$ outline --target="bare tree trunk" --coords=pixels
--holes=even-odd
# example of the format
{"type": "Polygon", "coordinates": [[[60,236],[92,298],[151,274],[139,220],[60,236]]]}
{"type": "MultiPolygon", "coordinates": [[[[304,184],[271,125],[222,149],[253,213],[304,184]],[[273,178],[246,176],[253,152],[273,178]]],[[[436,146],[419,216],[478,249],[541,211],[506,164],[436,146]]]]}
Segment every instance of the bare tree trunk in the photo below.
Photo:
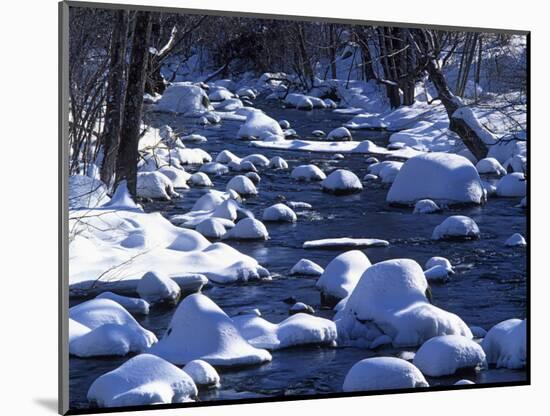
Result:
{"type": "Polygon", "coordinates": [[[338,78],[337,77],[336,56],[336,40],[334,34],[335,29],[334,24],[329,24],[328,26],[329,34],[329,38],[330,48],[329,46],[330,58],[331,78],[334,79],[338,78]]]}
{"type": "Polygon", "coordinates": [[[119,138],[124,99],[124,64],[126,51],[129,16],[127,11],[120,10],[115,13],[114,25],[110,47],[110,63],[106,104],[105,125],[103,139],[103,149],[104,155],[100,175],[102,181],[110,188],[114,173],[119,143],[119,138]]]}
{"type": "Polygon", "coordinates": [[[117,157],[116,176],[116,183],[126,180],[130,192],[135,198],[136,194],[138,153],[138,146],[142,114],[143,98],[146,77],[151,27],[151,21],[150,12],[138,11],[135,18],[136,22],[132,44],[130,62],[128,72],[128,82],[126,94],[124,112],[120,135],[120,144],[117,157]]]}

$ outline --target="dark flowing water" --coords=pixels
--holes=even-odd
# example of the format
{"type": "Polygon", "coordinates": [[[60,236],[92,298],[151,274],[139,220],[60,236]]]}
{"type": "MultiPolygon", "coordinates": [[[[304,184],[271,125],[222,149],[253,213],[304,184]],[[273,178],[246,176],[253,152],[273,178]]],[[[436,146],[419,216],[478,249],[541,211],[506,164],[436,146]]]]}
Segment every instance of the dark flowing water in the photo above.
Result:
{"type": "MultiPolygon", "coordinates": [[[[331,318],[333,311],[321,309],[314,279],[288,276],[289,269],[301,258],[308,258],[324,267],[343,250],[302,249],[303,241],[334,237],[380,238],[390,241],[389,247],[363,249],[372,263],[394,258],[412,258],[422,265],[432,256],[448,257],[457,272],[447,283],[432,286],[434,304],[458,315],[469,325],[481,326],[488,330],[492,325],[509,318],[526,318],[526,249],[505,247],[504,242],[513,232],[526,233],[525,211],[516,207],[520,199],[493,198],[484,206],[455,209],[429,215],[412,215],[412,209],[389,207],[384,200],[388,189],[377,182],[366,183],[363,192],[348,196],[335,196],[321,192],[319,184],[298,183],[291,180],[289,171],[266,170],[260,173],[259,196],[247,199],[245,206],[261,218],[262,211],[283,196],[288,200],[309,202],[314,210],[298,211],[298,222],[294,224],[266,224],[271,238],[264,242],[227,242],[238,250],[253,257],[270,270],[274,280],[230,285],[210,285],[203,291],[231,316],[243,307],[260,309],[264,318],[277,323],[288,316],[289,305],[282,301],[291,296],[314,307],[316,315],[331,318]],[[430,238],[434,227],[453,214],[468,215],[476,221],[481,231],[481,240],[464,242],[434,242],[430,238]]],[[[232,399],[253,397],[328,393],[340,391],[346,372],[359,360],[375,355],[399,355],[402,351],[390,349],[373,351],[355,348],[301,347],[272,352],[273,362],[261,366],[221,372],[221,389],[200,391],[200,400],[232,399]]],[[[278,155],[286,159],[291,169],[298,164],[315,163],[326,172],[335,168],[347,168],[362,178],[367,171],[364,155],[345,155],[344,160],[331,160],[331,154],[259,149],[235,138],[240,122],[225,121],[219,126],[199,127],[194,120],[169,115],[153,114],[150,121],[156,127],[167,124],[180,131],[203,134],[209,141],[198,145],[214,157],[225,148],[241,157],[260,152],[269,158],[278,155]]],[[[86,393],[92,382],[99,376],[119,366],[129,358],[82,359],[70,357],[70,395],[71,409],[87,407],[86,393]]],[[[265,105],[260,105],[273,119],[287,119],[302,138],[307,138],[314,129],[321,129],[327,132],[347,121],[350,117],[323,110],[308,112],[265,105]]],[[[443,378],[428,378],[430,385],[449,385],[464,377],[479,383],[525,380],[525,372],[502,369],[491,369],[443,378]]],[[[167,216],[187,211],[207,189],[180,190],[184,197],[170,202],[147,203],[146,211],[160,211],[167,216]]],[[[152,309],[150,315],[138,319],[143,326],[162,338],[174,310],[152,309]]],[[[383,132],[362,131],[353,133],[356,140],[367,138],[379,144],[387,144],[387,134],[383,132]]],[[[219,177],[211,177],[217,189],[223,190],[233,173],[219,177]]]]}

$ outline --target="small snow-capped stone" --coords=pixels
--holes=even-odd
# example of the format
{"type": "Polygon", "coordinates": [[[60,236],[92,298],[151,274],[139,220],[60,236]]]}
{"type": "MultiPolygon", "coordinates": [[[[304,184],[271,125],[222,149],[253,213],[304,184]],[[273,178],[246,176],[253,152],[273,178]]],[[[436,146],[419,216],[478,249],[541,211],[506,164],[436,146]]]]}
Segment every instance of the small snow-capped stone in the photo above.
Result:
{"type": "Polygon", "coordinates": [[[183,168],[177,168],[173,166],[164,166],[159,168],[159,172],[163,174],[171,180],[174,187],[178,188],[189,189],[187,182],[192,174],[187,173],[183,168]]]}
{"type": "Polygon", "coordinates": [[[312,136],[317,137],[322,137],[326,135],[326,133],[324,131],[320,130],[315,130],[312,132],[312,136]]]}
{"type": "Polygon", "coordinates": [[[291,177],[296,180],[301,181],[321,181],[325,179],[326,175],[316,166],[312,164],[305,165],[301,165],[294,168],[291,173],[291,177]]]}
{"type": "Polygon", "coordinates": [[[265,168],[269,166],[269,159],[263,155],[261,154],[252,154],[242,158],[242,162],[246,162],[248,161],[254,164],[256,167],[265,168]]]}
{"type": "Polygon", "coordinates": [[[220,378],[216,370],[207,362],[203,360],[197,359],[198,360],[193,360],[188,363],[181,369],[191,377],[195,384],[199,387],[207,387],[207,388],[220,386],[220,378]]]}
{"type": "Polygon", "coordinates": [[[218,239],[222,237],[226,233],[226,229],[222,220],[216,217],[212,217],[206,219],[202,221],[196,226],[195,230],[202,234],[204,236],[208,238],[213,238],[218,239]]]}
{"type": "Polygon", "coordinates": [[[360,180],[353,172],[342,169],[337,169],[326,177],[321,183],[322,189],[326,192],[337,194],[348,194],[362,191],[363,187],[360,180]]]}
{"type": "Polygon", "coordinates": [[[229,168],[226,166],[220,163],[216,162],[210,162],[202,165],[199,172],[203,172],[207,174],[212,174],[218,176],[223,175],[229,172],[229,168]]]}
{"type": "Polygon", "coordinates": [[[526,327],[526,320],[514,319],[509,319],[498,324],[492,327],[484,338],[481,345],[487,356],[487,360],[488,364],[493,364],[498,368],[520,369],[525,367],[527,354],[526,339],[527,334],[526,327]]]}
{"type": "Polygon", "coordinates": [[[297,217],[295,213],[291,208],[284,204],[279,203],[269,207],[264,210],[262,218],[263,221],[280,222],[297,222],[297,217]]]}
{"type": "Polygon", "coordinates": [[[216,162],[224,164],[228,164],[228,163],[233,161],[239,163],[241,159],[229,150],[224,150],[218,154],[215,160],[216,162]]]}
{"type": "Polygon", "coordinates": [[[223,239],[258,239],[267,240],[269,236],[268,232],[265,226],[261,221],[251,218],[245,218],[236,223],[234,228],[228,231],[223,237],[223,239]]]}
{"type": "Polygon", "coordinates": [[[301,259],[294,265],[290,271],[290,275],[294,275],[298,274],[300,275],[319,276],[323,274],[324,270],[323,268],[314,262],[308,259],[301,259]]]}
{"type": "Polygon", "coordinates": [[[432,237],[433,240],[458,239],[476,239],[480,237],[480,232],[478,227],[474,220],[466,216],[458,215],[447,217],[440,225],[436,226],[433,232],[432,237]]]}
{"type": "Polygon", "coordinates": [[[270,159],[268,167],[274,169],[288,169],[288,164],[285,159],[279,156],[276,156],[271,159],[270,159]]]}
{"type": "Polygon", "coordinates": [[[136,189],[137,195],[143,198],[148,198],[165,200],[169,200],[173,197],[177,197],[180,195],[174,191],[172,181],[167,176],[158,171],[152,172],[137,172],[137,182],[136,189]]]}
{"type": "Polygon", "coordinates": [[[137,292],[141,297],[151,304],[168,302],[172,303],[176,302],[180,295],[180,286],[170,278],[154,272],[150,271],[143,275],[137,286],[137,292]]]}
{"type": "Polygon", "coordinates": [[[245,196],[250,195],[256,195],[258,192],[253,182],[247,177],[243,175],[237,175],[228,182],[226,186],[226,190],[234,189],[239,195],[245,196]]]}
{"type": "Polygon", "coordinates": [[[363,181],[373,181],[378,180],[378,176],[373,174],[368,173],[363,177],[363,181]]]}
{"type": "Polygon", "coordinates": [[[528,244],[527,243],[525,239],[521,234],[517,233],[516,233],[511,236],[505,241],[505,245],[508,247],[522,246],[526,246],[528,244]]]}
{"type": "Polygon", "coordinates": [[[376,157],[370,156],[365,159],[365,163],[369,164],[374,164],[379,163],[379,161],[376,157]]]}
{"type": "Polygon", "coordinates": [[[212,187],[213,185],[212,181],[210,179],[206,173],[202,172],[197,172],[193,174],[190,177],[188,182],[195,186],[208,187],[212,187]]]}
{"type": "Polygon", "coordinates": [[[352,139],[352,135],[350,131],[345,127],[339,127],[329,132],[326,138],[327,140],[342,141],[350,140],[352,139]]]}
{"type": "Polygon", "coordinates": [[[311,204],[305,202],[299,201],[286,201],[285,203],[294,210],[303,209],[309,210],[313,208],[311,204]]]}
{"type": "Polygon", "coordinates": [[[123,307],[129,312],[133,314],[140,314],[147,315],[149,312],[149,303],[143,299],[124,296],[116,294],[112,292],[107,291],[100,294],[95,299],[109,299],[114,301],[118,303],[123,307]]]}
{"type": "Polygon", "coordinates": [[[279,126],[283,129],[288,129],[290,128],[290,124],[289,121],[285,120],[279,120],[279,126]]]}
{"type": "Polygon", "coordinates": [[[254,172],[249,172],[245,173],[245,176],[250,179],[253,183],[253,184],[257,186],[260,183],[261,179],[260,175],[258,173],[254,172]]]}
{"type": "Polygon", "coordinates": [[[313,315],[316,311],[311,306],[306,304],[302,302],[296,302],[289,310],[289,314],[291,315],[299,313],[304,313],[313,315]]]}
{"type": "Polygon", "coordinates": [[[428,282],[435,281],[444,281],[448,279],[451,274],[453,274],[452,268],[450,269],[444,266],[440,265],[435,265],[430,268],[425,270],[424,274],[428,282]]]}
{"type": "Polygon", "coordinates": [[[462,379],[454,383],[454,385],[474,385],[475,383],[469,380],[466,379],[462,379]]]}
{"type": "Polygon", "coordinates": [[[332,156],[333,161],[334,160],[342,160],[346,157],[344,155],[340,153],[337,153],[332,156]]]}
{"type": "Polygon", "coordinates": [[[496,186],[497,190],[496,192],[498,197],[525,197],[527,189],[527,182],[523,173],[515,172],[504,176],[499,180],[496,186]]]}
{"type": "Polygon", "coordinates": [[[501,165],[497,159],[490,157],[482,159],[477,162],[476,167],[477,171],[481,174],[489,174],[504,175],[507,173],[503,166],[501,165]]]}
{"type": "Polygon", "coordinates": [[[416,202],[414,208],[413,214],[429,214],[440,211],[440,207],[433,201],[429,199],[423,199],[416,202]]]}
{"type": "Polygon", "coordinates": [[[200,143],[208,141],[206,140],[208,139],[204,136],[197,134],[189,134],[191,135],[180,136],[180,140],[183,142],[191,142],[200,143]]]}

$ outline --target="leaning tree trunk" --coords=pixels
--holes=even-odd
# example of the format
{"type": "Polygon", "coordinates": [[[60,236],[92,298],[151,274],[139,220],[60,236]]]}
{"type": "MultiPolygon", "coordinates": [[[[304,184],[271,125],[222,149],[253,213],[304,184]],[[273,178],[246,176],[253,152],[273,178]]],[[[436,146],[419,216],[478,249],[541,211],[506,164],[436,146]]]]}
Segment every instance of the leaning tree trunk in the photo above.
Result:
{"type": "Polygon", "coordinates": [[[110,188],[114,173],[119,143],[119,138],[124,98],[124,60],[126,51],[128,24],[129,20],[127,11],[120,10],[115,13],[114,25],[110,47],[110,63],[106,104],[105,124],[103,138],[103,149],[104,155],[100,175],[102,181],[110,188]]]}
{"type": "Polygon", "coordinates": [[[120,143],[118,151],[116,171],[116,182],[127,181],[128,190],[135,198],[136,194],[137,178],[138,146],[142,114],[143,98],[146,76],[151,25],[150,12],[138,11],[135,18],[135,26],[128,72],[128,81],[123,118],[120,134],[120,143]]]}

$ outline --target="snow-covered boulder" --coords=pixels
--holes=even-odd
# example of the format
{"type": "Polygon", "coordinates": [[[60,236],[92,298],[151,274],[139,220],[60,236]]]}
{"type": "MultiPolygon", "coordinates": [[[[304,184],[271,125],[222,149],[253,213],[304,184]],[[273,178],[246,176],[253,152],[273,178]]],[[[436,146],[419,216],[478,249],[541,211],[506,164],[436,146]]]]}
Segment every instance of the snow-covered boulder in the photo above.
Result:
{"type": "Polygon", "coordinates": [[[415,203],[413,214],[429,214],[440,211],[440,207],[433,201],[429,199],[421,199],[415,203]]]}
{"type": "Polygon", "coordinates": [[[223,87],[214,87],[214,88],[210,90],[208,96],[209,100],[213,102],[220,101],[228,100],[233,98],[233,93],[230,92],[230,91],[223,87]]]}
{"type": "Polygon", "coordinates": [[[480,231],[475,221],[469,217],[460,215],[455,215],[447,218],[440,224],[436,226],[432,234],[432,240],[458,239],[476,239],[480,238],[480,231]]]}
{"type": "Polygon", "coordinates": [[[365,271],[371,264],[369,260],[365,254],[358,250],[352,250],[341,254],[336,257],[328,264],[323,273],[317,281],[316,286],[321,292],[322,304],[333,305],[338,301],[350,295],[353,291],[359,280],[365,271]]]}
{"type": "Polygon", "coordinates": [[[345,127],[339,127],[335,129],[334,129],[328,133],[327,137],[326,135],[326,140],[337,141],[347,141],[352,140],[352,136],[350,131],[345,127]]]}
{"type": "Polygon", "coordinates": [[[445,269],[453,270],[453,269],[452,265],[448,259],[444,257],[434,256],[427,260],[425,264],[425,269],[429,269],[435,266],[441,266],[447,268],[445,269]]]}
{"type": "Polygon", "coordinates": [[[311,204],[301,201],[286,201],[285,203],[294,210],[310,210],[313,208],[311,204]]]}
{"type": "Polygon", "coordinates": [[[227,99],[223,101],[216,104],[215,105],[215,109],[218,111],[225,111],[229,112],[231,111],[235,111],[241,108],[243,108],[243,103],[240,99],[236,98],[231,98],[233,99],[227,99]]]}
{"type": "Polygon", "coordinates": [[[476,342],[469,338],[456,335],[445,335],[432,338],[422,344],[416,353],[413,362],[416,367],[421,370],[423,374],[433,377],[438,377],[455,374],[459,369],[471,368],[475,368],[484,364],[485,360],[485,354],[481,346],[476,342]]]}
{"type": "Polygon", "coordinates": [[[454,273],[453,270],[441,265],[436,265],[424,270],[424,274],[428,282],[442,282],[448,280],[449,276],[454,273]]]}
{"type": "Polygon", "coordinates": [[[295,213],[291,208],[284,204],[279,203],[269,207],[264,210],[262,218],[263,221],[272,222],[297,222],[297,217],[295,213]]]}
{"type": "Polygon", "coordinates": [[[518,233],[514,233],[513,235],[508,238],[505,242],[505,245],[509,247],[522,246],[526,246],[527,244],[526,240],[525,239],[522,235],[518,233]]]}
{"type": "Polygon", "coordinates": [[[196,172],[191,175],[189,179],[189,183],[194,186],[207,187],[211,187],[214,185],[213,184],[209,177],[206,173],[202,172],[196,172]]]}
{"type": "Polygon", "coordinates": [[[153,172],[138,172],[137,177],[137,187],[136,191],[138,196],[144,198],[148,198],[165,200],[169,200],[173,197],[177,197],[180,195],[174,191],[172,182],[168,177],[159,171],[153,172]]]}
{"type": "Polygon", "coordinates": [[[191,175],[182,168],[177,168],[173,166],[164,166],[159,169],[159,172],[169,178],[172,182],[173,187],[186,189],[190,187],[188,187],[187,182],[191,175]]]}
{"type": "Polygon", "coordinates": [[[527,183],[525,177],[523,173],[516,172],[514,173],[508,174],[501,178],[498,182],[496,186],[497,188],[496,192],[498,197],[525,197],[527,189],[527,183]]]}
{"type": "Polygon", "coordinates": [[[289,121],[284,119],[283,120],[279,120],[279,124],[282,129],[289,129],[291,127],[289,121]]]}
{"type": "Polygon", "coordinates": [[[236,223],[234,228],[228,231],[223,237],[225,239],[241,239],[245,240],[256,239],[267,240],[269,236],[268,232],[264,224],[260,221],[253,218],[245,218],[236,223]]]}
{"type": "Polygon", "coordinates": [[[222,164],[227,164],[230,162],[235,162],[240,163],[240,158],[230,151],[228,150],[222,150],[216,157],[215,161],[222,164]]]}
{"type": "Polygon", "coordinates": [[[179,368],[161,358],[148,354],[142,354],[130,359],[116,369],[101,376],[94,381],[88,391],[87,396],[88,400],[102,407],[141,406],[159,404],[181,403],[194,399],[198,393],[196,385],[190,376],[179,368]]]}
{"type": "Polygon", "coordinates": [[[363,181],[365,181],[365,182],[378,180],[378,176],[374,174],[368,173],[363,177],[363,181]]]}
{"type": "Polygon", "coordinates": [[[470,380],[464,379],[462,379],[454,383],[455,386],[466,385],[475,385],[475,383],[470,380]]]}
{"type": "Polygon", "coordinates": [[[301,165],[294,168],[291,173],[291,177],[296,180],[301,181],[320,181],[325,180],[326,176],[316,165],[310,164],[305,165],[301,165]]]}
{"type": "Polygon", "coordinates": [[[283,169],[288,169],[288,163],[283,158],[279,156],[276,156],[269,160],[269,164],[268,167],[274,169],[280,169],[285,170],[283,169]]]}
{"type": "Polygon", "coordinates": [[[200,165],[206,162],[211,162],[212,160],[211,156],[207,152],[202,149],[198,148],[187,148],[183,149],[179,148],[177,149],[173,149],[170,153],[174,160],[179,160],[181,165],[200,165]]]}
{"type": "Polygon", "coordinates": [[[194,360],[201,359],[215,366],[236,366],[258,364],[272,360],[268,351],[256,348],[249,344],[242,336],[231,319],[212,300],[201,294],[191,294],[182,301],[175,312],[165,334],[161,340],[148,351],[177,365],[182,365],[194,360]]]}
{"type": "Polygon", "coordinates": [[[393,183],[399,172],[404,164],[402,162],[392,161],[388,161],[388,163],[383,166],[380,170],[378,174],[382,181],[382,183],[389,184],[393,183]]]}
{"type": "Polygon", "coordinates": [[[323,137],[327,134],[322,130],[315,130],[311,132],[312,136],[317,137],[323,137]]]}
{"type": "Polygon", "coordinates": [[[507,173],[503,166],[499,162],[496,158],[488,157],[483,159],[482,159],[477,162],[476,167],[477,171],[481,174],[487,174],[504,175],[507,173]]]}
{"type": "Polygon", "coordinates": [[[252,99],[252,100],[256,98],[256,94],[252,88],[246,87],[240,87],[236,92],[237,96],[242,99],[252,99]]]}
{"type": "Polygon", "coordinates": [[[273,350],[301,345],[316,344],[331,344],[335,341],[337,336],[335,324],[330,320],[314,316],[304,313],[295,313],[278,324],[272,323],[254,314],[235,316],[233,320],[243,337],[252,345],[259,348],[263,348],[273,350]]]}
{"type": "Polygon", "coordinates": [[[161,274],[150,271],[143,275],[137,286],[137,294],[151,304],[166,303],[176,303],[180,295],[180,288],[178,284],[170,278],[161,274]]]}
{"type": "Polygon", "coordinates": [[[527,334],[526,327],[526,320],[514,319],[509,319],[494,326],[490,329],[483,340],[481,345],[486,354],[488,364],[494,365],[498,368],[520,369],[525,367],[527,356],[526,338],[527,334]]]}
{"type": "Polygon", "coordinates": [[[253,164],[253,165],[257,167],[264,168],[269,166],[269,159],[263,155],[261,154],[252,154],[246,156],[242,158],[242,162],[241,163],[249,162],[253,164]]]}
{"type": "Polygon", "coordinates": [[[285,99],[285,103],[291,106],[301,110],[312,110],[314,107],[314,105],[310,98],[310,97],[297,93],[289,93],[285,99]]]}
{"type": "Polygon", "coordinates": [[[311,306],[306,304],[302,302],[296,302],[289,310],[289,315],[293,315],[299,313],[304,313],[313,315],[316,311],[311,306]]]}
{"type": "Polygon", "coordinates": [[[238,138],[251,139],[259,139],[265,141],[275,141],[284,140],[284,134],[277,121],[271,118],[261,111],[257,110],[248,113],[245,123],[240,128],[237,134],[238,138]]]}
{"type": "Polygon", "coordinates": [[[221,238],[226,232],[226,228],[225,228],[224,223],[220,218],[212,217],[206,219],[202,221],[197,225],[195,229],[204,236],[208,238],[212,238],[217,239],[221,238]]]}
{"type": "Polygon", "coordinates": [[[299,275],[318,276],[323,275],[324,269],[320,266],[314,262],[308,259],[301,259],[292,267],[290,271],[290,275],[299,275]]]}
{"type": "Polygon", "coordinates": [[[387,195],[386,202],[410,205],[421,199],[431,199],[438,202],[455,203],[473,203],[478,204],[484,202],[485,194],[477,171],[470,161],[463,157],[455,154],[434,152],[420,155],[410,158],[402,167],[396,177],[387,195]]]}
{"type": "Polygon", "coordinates": [[[202,88],[185,83],[174,83],[167,87],[162,96],[157,102],[154,107],[154,111],[183,114],[187,116],[197,116],[213,109],[205,92],[202,88]]]}
{"type": "Polygon", "coordinates": [[[70,354],[82,357],[117,355],[123,356],[131,352],[143,352],[157,341],[156,335],[145,329],[118,303],[110,299],[100,299],[96,298],[77,305],[69,309],[69,318],[78,325],[72,324],[69,348],[70,354]],[[80,330],[75,334],[75,326],[80,330]]]}
{"type": "Polygon", "coordinates": [[[381,336],[385,335],[390,336],[394,347],[416,346],[435,336],[444,335],[460,335],[473,338],[469,328],[460,318],[431,304],[426,296],[428,284],[421,268],[415,261],[408,259],[397,259],[380,262],[367,268],[344,306],[335,316],[338,329],[339,338],[344,342],[369,346],[381,336]]]}
{"type": "Polygon", "coordinates": [[[321,183],[322,188],[325,192],[337,194],[337,195],[354,193],[362,191],[363,187],[360,180],[353,172],[342,169],[338,169],[329,174],[321,183]]]}
{"type": "Polygon", "coordinates": [[[119,295],[109,291],[103,292],[96,297],[96,299],[109,299],[115,301],[123,307],[129,312],[133,314],[147,315],[149,312],[149,303],[143,299],[130,297],[119,295]]]}
{"type": "Polygon", "coordinates": [[[190,134],[188,135],[180,136],[180,140],[183,142],[198,143],[202,143],[207,142],[207,138],[205,136],[197,134],[190,134]]]}
{"type": "Polygon", "coordinates": [[[223,175],[229,172],[229,168],[226,166],[220,163],[216,162],[208,162],[210,163],[206,163],[201,166],[200,171],[205,173],[214,175],[219,176],[223,175]]]}
{"type": "Polygon", "coordinates": [[[393,357],[376,357],[364,359],[358,362],[350,369],[345,378],[342,388],[344,392],[349,392],[394,389],[400,389],[424,387],[429,387],[429,385],[420,371],[412,364],[402,359],[393,357]]]}
{"type": "Polygon", "coordinates": [[[247,177],[243,175],[237,175],[228,182],[226,186],[226,190],[232,189],[242,196],[257,195],[258,192],[253,182],[247,177]]]}
{"type": "Polygon", "coordinates": [[[106,186],[100,181],[84,175],[71,175],[69,178],[69,183],[68,187],[69,191],[68,201],[69,209],[88,208],[98,207],[111,201],[108,195],[106,186]]]}
{"type": "Polygon", "coordinates": [[[198,387],[204,387],[208,388],[215,387],[219,387],[220,383],[220,378],[216,370],[210,364],[203,360],[194,360],[189,362],[183,367],[183,371],[187,373],[198,387]]]}
{"type": "Polygon", "coordinates": [[[245,173],[245,176],[251,180],[256,187],[261,181],[261,178],[259,174],[255,172],[249,172],[245,173]]]}

